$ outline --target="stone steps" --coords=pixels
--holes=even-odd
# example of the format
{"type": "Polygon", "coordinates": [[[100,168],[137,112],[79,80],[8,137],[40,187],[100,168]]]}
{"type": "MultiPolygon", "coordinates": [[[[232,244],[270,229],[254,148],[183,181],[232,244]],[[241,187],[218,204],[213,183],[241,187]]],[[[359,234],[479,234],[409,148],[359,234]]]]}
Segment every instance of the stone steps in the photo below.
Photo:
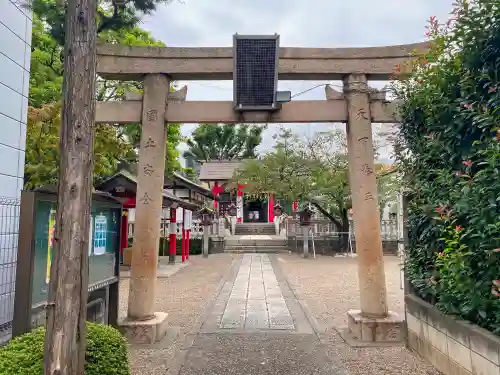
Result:
{"type": "Polygon", "coordinates": [[[286,239],[266,240],[251,240],[253,239],[245,240],[233,240],[227,239],[225,243],[225,246],[253,246],[258,247],[275,246],[279,246],[286,247],[287,244],[286,239]]]}
{"type": "Polygon", "coordinates": [[[268,246],[270,245],[264,247],[260,246],[259,247],[251,245],[240,245],[238,246],[226,246],[224,252],[229,253],[288,253],[287,247],[283,246],[268,246]]]}
{"type": "Polygon", "coordinates": [[[286,238],[273,235],[253,234],[246,234],[244,235],[237,235],[226,237],[224,251],[231,253],[281,253],[288,252],[287,242],[286,238]]]}
{"type": "Polygon", "coordinates": [[[238,235],[254,234],[267,235],[275,235],[275,228],[274,223],[237,223],[235,227],[235,234],[238,235]]]}

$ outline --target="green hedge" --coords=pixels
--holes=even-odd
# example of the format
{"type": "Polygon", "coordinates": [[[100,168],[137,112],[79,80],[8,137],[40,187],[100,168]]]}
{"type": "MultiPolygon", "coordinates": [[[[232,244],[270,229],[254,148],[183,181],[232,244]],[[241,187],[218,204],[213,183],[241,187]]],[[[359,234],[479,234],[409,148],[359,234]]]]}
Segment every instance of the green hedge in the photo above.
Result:
{"type": "MultiPolygon", "coordinates": [[[[126,340],[118,331],[110,326],[92,323],[87,323],[87,341],[85,375],[130,375],[128,356],[128,349],[126,340]]],[[[44,371],[44,346],[45,328],[40,328],[21,336],[13,339],[5,346],[0,348],[0,375],[43,375],[44,371]]]]}
{"type": "MultiPolygon", "coordinates": [[[[202,239],[190,239],[190,255],[197,255],[202,253],[202,239]]],[[[160,256],[169,256],[169,242],[168,238],[160,238],[159,253],[160,256]]],[[[176,250],[177,255],[182,255],[181,250],[182,250],[181,245],[182,240],[178,239],[176,241],[176,250]]]]}
{"type": "Polygon", "coordinates": [[[498,288],[500,276],[500,13],[500,1],[478,0],[472,5],[458,5],[454,12],[455,20],[440,24],[432,17],[428,29],[432,41],[432,51],[415,64],[415,73],[394,85],[396,96],[403,101],[401,131],[396,145],[397,161],[404,174],[407,188],[412,197],[409,213],[409,244],[406,272],[414,292],[443,311],[473,322],[496,333],[500,333],[500,302],[498,288]]]}
{"type": "MultiPolygon", "coordinates": [[[[202,254],[202,248],[203,244],[202,239],[190,239],[190,255],[197,255],[202,254]]],[[[169,242],[168,238],[160,238],[159,251],[159,256],[169,256],[169,242]]],[[[209,253],[214,253],[212,252],[220,251],[220,249],[216,249],[215,242],[210,237],[209,242],[209,253]]],[[[176,255],[182,255],[181,240],[177,238],[176,245],[176,255]]],[[[128,246],[131,247],[133,243],[133,239],[129,238],[128,246]]]]}

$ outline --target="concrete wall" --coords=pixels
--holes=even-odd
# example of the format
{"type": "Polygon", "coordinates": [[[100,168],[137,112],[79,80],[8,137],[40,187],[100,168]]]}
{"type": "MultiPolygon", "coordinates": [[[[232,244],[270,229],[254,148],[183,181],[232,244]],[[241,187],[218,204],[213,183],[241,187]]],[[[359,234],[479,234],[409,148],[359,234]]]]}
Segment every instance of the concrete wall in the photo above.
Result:
{"type": "MultiPolygon", "coordinates": [[[[314,239],[314,242],[317,254],[326,255],[333,255],[336,253],[340,252],[340,243],[337,237],[327,238],[319,237],[314,239]]],[[[397,240],[388,240],[386,241],[382,241],[383,250],[385,255],[397,255],[398,245],[397,240]]],[[[287,242],[287,246],[290,251],[295,252],[302,252],[303,248],[303,242],[301,238],[299,238],[296,240],[292,237],[288,237],[287,242]]],[[[352,247],[354,254],[356,251],[356,241],[352,241],[352,247]]],[[[309,251],[312,252],[312,242],[310,239],[309,244],[309,251]]]]}
{"type": "Polygon", "coordinates": [[[406,317],[408,332],[408,346],[445,375],[500,375],[499,361],[500,345],[500,338],[477,326],[465,321],[456,320],[449,316],[445,316],[433,306],[412,295],[407,295],[405,299],[406,303],[406,317]]]}

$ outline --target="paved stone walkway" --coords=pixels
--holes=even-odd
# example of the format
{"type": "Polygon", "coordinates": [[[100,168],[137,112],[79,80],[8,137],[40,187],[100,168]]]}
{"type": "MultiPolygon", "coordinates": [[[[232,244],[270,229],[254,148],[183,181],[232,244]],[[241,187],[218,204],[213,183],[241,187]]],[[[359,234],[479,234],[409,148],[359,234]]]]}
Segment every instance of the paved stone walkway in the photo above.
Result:
{"type": "Polygon", "coordinates": [[[278,374],[297,375],[301,374],[334,375],[345,374],[336,360],[326,354],[313,319],[290,288],[280,269],[276,256],[265,254],[244,254],[242,258],[235,261],[224,281],[207,315],[185,345],[180,363],[173,367],[169,374],[192,375],[224,374],[229,375],[274,375],[278,374]]]}
{"type": "MultiPolygon", "coordinates": [[[[354,349],[347,346],[333,328],[345,325],[346,310],[357,306],[359,300],[355,259],[326,257],[305,260],[296,255],[256,254],[241,255],[229,254],[213,254],[208,258],[193,255],[188,265],[169,277],[158,279],[157,309],[168,313],[171,333],[161,342],[153,345],[130,347],[134,375],[280,375],[331,375],[437,375],[436,371],[402,347],[354,349]],[[262,283],[264,287],[264,298],[260,287],[260,299],[252,297],[258,293],[244,294],[244,321],[233,328],[223,328],[222,321],[230,299],[235,300],[237,291],[257,284],[259,266],[262,271],[262,283]],[[266,294],[266,290],[276,290],[276,281],[287,309],[282,309],[283,316],[291,316],[293,327],[272,328],[268,305],[281,299],[273,300],[272,293],[266,294]],[[262,311],[258,316],[267,318],[269,324],[252,325],[251,312],[252,300],[266,300],[266,315],[262,311]],[[244,273],[248,271],[248,278],[241,277],[244,273]]],[[[400,289],[400,266],[397,257],[385,257],[389,304],[397,311],[402,311],[402,293],[400,289]]],[[[123,278],[120,283],[121,315],[126,313],[129,279],[123,278]]]]}
{"type": "Polygon", "coordinates": [[[286,304],[268,255],[264,254],[257,255],[245,254],[233,285],[232,290],[221,320],[219,328],[280,329],[288,329],[293,330],[295,327],[289,310],[286,304]]]}

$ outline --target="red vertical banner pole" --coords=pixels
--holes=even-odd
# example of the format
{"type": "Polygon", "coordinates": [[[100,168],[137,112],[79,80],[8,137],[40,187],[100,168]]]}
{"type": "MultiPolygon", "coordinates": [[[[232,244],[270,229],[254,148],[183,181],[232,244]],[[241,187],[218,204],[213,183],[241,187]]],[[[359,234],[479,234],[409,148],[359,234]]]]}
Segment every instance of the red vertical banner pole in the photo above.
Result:
{"type": "Polygon", "coordinates": [[[120,252],[120,256],[123,260],[123,252],[125,248],[128,248],[128,215],[129,213],[127,209],[122,210],[121,227],[121,231],[120,252]]]}
{"type": "Polygon", "coordinates": [[[268,197],[268,222],[272,223],[273,221],[274,223],[274,198],[273,194],[269,194],[268,197]]]}
{"type": "Polygon", "coordinates": [[[169,244],[169,263],[171,264],[175,264],[176,252],[176,236],[177,232],[176,221],[176,212],[177,212],[176,208],[171,207],[170,210],[170,223],[169,244]]]}
{"type": "Polygon", "coordinates": [[[191,229],[188,229],[187,232],[187,258],[189,261],[190,249],[190,239],[191,229]]]}

